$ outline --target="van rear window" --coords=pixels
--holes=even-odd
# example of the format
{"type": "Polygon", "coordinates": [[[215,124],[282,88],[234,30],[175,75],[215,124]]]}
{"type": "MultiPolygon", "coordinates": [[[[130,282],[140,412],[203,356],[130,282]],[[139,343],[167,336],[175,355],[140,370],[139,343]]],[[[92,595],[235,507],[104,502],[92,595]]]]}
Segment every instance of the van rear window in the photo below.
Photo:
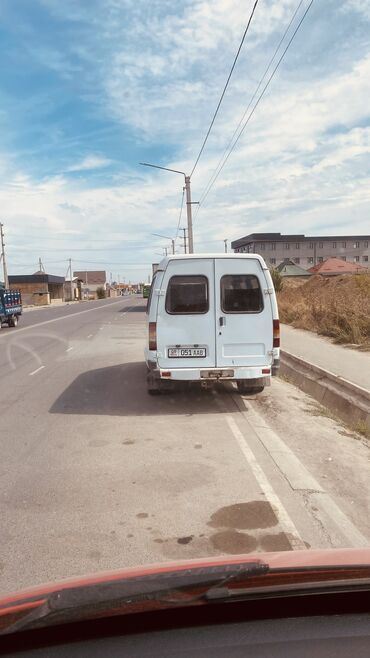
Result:
{"type": "Polygon", "coordinates": [[[255,313],[260,312],[263,308],[263,303],[261,290],[258,278],[253,275],[241,275],[224,275],[221,279],[221,305],[223,313],[255,313]]]}
{"type": "Polygon", "coordinates": [[[181,276],[177,275],[171,277],[168,285],[166,297],[166,311],[170,314],[206,314],[209,308],[208,289],[208,281],[205,276],[197,275],[198,276],[190,275],[181,276]]]}

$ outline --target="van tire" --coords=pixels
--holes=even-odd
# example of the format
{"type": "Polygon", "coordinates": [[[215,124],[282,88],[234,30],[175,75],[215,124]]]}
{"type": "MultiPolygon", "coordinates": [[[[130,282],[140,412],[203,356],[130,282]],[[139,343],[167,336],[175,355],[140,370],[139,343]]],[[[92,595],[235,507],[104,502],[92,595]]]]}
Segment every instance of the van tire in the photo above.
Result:
{"type": "Polygon", "coordinates": [[[161,388],[160,383],[161,385],[160,379],[155,377],[153,373],[150,370],[147,374],[147,391],[149,395],[157,395],[161,394],[161,388]]]}
{"type": "Polygon", "coordinates": [[[15,317],[9,319],[8,324],[9,327],[17,327],[18,322],[18,318],[17,316],[13,316],[15,317]]]}
{"type": "Polygon", "coordinates": [[[257,394],[263,392],[264,388],[264,386],[254,386],[249,383],[248,384],[248,380],[238,380],[237,383],[238,392],[243,395],[244,394],[257,394]]]}

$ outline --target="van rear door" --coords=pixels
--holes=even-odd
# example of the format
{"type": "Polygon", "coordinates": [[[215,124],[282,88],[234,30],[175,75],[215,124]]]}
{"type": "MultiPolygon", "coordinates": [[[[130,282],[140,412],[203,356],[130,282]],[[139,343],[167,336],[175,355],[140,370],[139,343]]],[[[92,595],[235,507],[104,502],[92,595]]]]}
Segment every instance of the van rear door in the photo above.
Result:
{"type": "Polygon", "coordinates": [[[216,359],[214,322],[215,314],[214,265],[213,258],[170,260],[164,274],[159,295],[157,313],[157,359],[159,367],[163,369],[177,368],[214,367],[216,359]]]}
{"type": "Polygon", "coordinates": [[[272,361],[273,327],[271,295],[265,293],[267,286],[265,275],[259,260],[255,259],[228,259],[216,258],[215,263],[216,333],[216,367],[233,366],[270,366],[272,361]]]}

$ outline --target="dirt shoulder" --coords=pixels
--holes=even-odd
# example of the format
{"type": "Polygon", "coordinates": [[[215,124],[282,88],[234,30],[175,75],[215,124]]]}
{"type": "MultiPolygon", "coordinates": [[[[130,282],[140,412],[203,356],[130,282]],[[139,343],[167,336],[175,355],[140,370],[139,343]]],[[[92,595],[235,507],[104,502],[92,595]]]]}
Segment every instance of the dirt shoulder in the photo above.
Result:
{"type": "Polygon", "coordinates": [[[334,342],[351,346],[359,349],[370,350],[370,271],[369,273],[328,277],[317,275],[302,283],[285,279],[283,289],[278,295],[279,312],[281,321],[294,327],[309,330],[321,335],[331,337],[334,342]]]}

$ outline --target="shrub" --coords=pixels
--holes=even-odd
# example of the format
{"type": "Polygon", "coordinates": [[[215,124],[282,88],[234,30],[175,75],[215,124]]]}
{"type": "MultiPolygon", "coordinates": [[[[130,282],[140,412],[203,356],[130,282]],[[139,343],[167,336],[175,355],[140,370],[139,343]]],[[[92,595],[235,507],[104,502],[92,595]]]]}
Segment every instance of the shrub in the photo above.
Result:
{"type": "Polygon", "coordinates": [[[274,286],[276,292],[281,292],[283,289],[283,278],[279,271],[275,269],[271,269],[271,275],[274,286]]]}
{"type": "Polygon", "coordinates": [[[97,297],[98,299],[102,299],[106,298],[106,289],[105,291],[104,287],[98,287],[96,291],[97,297]]]}

